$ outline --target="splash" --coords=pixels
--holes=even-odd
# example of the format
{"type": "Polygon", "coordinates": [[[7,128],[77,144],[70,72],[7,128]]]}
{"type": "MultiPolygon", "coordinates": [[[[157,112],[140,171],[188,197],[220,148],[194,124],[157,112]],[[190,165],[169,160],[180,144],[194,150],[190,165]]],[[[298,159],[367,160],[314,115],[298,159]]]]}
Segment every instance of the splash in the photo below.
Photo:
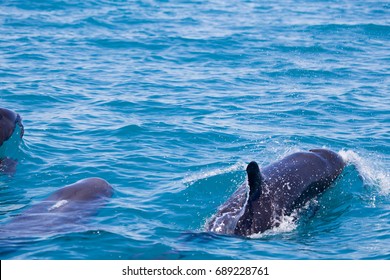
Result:
{"type": "Polygon", "coordinates": [[[249,198],[248,193],[249,188],[247,182],[244,182],[238,190],[233,194],[229,200],[219,207],[217,213],[208,220],[205,225],[205,230],[213,232],[223,234],[234,234],[234,231],[239,220],[244,213],[249,198]]]}
{"type": "Polygon", "coordinates": [[[190,185],[196,182],[197,181],[205,179],[219,175],[224,174],[231,172],[243,170],[245,170],[246,164],[242,162],[237,162],[237,163],[231,166],[224,168],[217,169],[199,173],[185,178],[182,181],[183,184],[190,185]]]}
{"type": "Polygon", "coordinates": [[[375,186],[379,187],[380,193],[384,195],[390,194],[390,175],[384,167],[381,161],[377,159],[370,159],[364,158],[357,153],[351,150],[342,150],[338,153],[344,160],[348,164],[354,165],[357,169],[365,184],[371,186],[375,186]]]}
{"type": "Polygon", "coordinates": [[[258,233],[250,235],[249,238],[255,239],[262,238],[269,236],[279,235],[279,234],[292,232],[293,231],[297,228],[297,225],[298,211],[294,211],[293,213],[289,215],[278,216],[274,222],[275,226],[261,233],[258,233]]]}
{"type": "Polygon", "coordinates": [[[317,198],[314,198],[309,201],[305,203],[301,208],[295,209],[292,213],[288,215],[284,214],[280,216],[274,216],[274,220],[272,228],[269,229],[261,233],[252,234],[249,238],[255,239],[278,235],[280,234],[293,232],[299,225],[298,221],[302,220],[305,216],[310,215],[314,205],[315,206],[319,204],[317,198]]]}

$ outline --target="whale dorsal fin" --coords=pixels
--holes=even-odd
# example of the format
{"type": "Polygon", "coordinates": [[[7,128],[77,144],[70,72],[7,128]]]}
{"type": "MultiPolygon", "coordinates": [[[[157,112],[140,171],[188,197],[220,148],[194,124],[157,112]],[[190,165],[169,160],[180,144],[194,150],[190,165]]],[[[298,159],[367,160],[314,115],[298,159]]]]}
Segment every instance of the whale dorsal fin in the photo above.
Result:
{"type": "Polygon", "coordinates": [[[262,175],[261,174],[260,169],[258,165],[255,161],[253,161],[248,164],[246,170],[248,178],[248,182],[250,191],[249,193],[249,197],[251,200],[256,199],[260,196],[262,192],[262,188],[261,186],[263,179],[262,175]]]}

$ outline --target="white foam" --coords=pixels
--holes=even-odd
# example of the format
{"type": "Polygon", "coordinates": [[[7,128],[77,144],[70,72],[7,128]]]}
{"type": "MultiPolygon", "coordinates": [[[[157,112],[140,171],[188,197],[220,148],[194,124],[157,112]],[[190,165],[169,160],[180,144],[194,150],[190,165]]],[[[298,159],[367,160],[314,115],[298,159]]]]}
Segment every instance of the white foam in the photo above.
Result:
{"type": "Polygon", "coordinates": [[[274,226],[270,229],[265,231],[265,232],[253,234],[248,237],[250,238],[256,239],[259,238],[264,238],[262,237],[277,235],[283,233],[288,233],[294,231],[297,227],[297,222],[296,224],[297,218],[297,213],[295,212],[290,215],[285,215],[277,217],[277,218],[274,222],[274,224],[278,223],[278,226],[274,226]]]}
{"type": "Polygon", "coordinates": [[[69,202],[67,201],[69,200],[61,200],[55,203],[55,204],[48,208],[48,211],[51,211],[61,207],[69,202]]]}
{"type": "Polygon", "coordinates": [[[184,184],[192,184],[197,181],[209,178],[215,176],[228,173],[234,171],[245,170],[246,164],[242,162],[239,162],[231,166],[224,168],[217,169],[204,172],[203,172],[189,176],[183,179],[182,182],[184,184]]]}
{"type": "Polygon", "coordinates": [[[262,238],[267,236],[271,236],[278,235],[284,233],[288,233],[292,232],[297,228],[298,224],[297,222],[302,211],[306,211],[313,205],[318,204],[318,201],[316,199],[312,199],[306,203],[300,208],[295,210],[289,215],[276,216],[276,214],[274,214],[274,219],[272,228],[261,233],[254,234],[248,237],[255,239],[258,238],[262,238]]]}
{"type": "Polygon", "coordinates": [[[353,164],[357,169],[365,184],[371,186],[375,186],[379,187],[381,194],[386,195],[390,194],[390,175],[386,169],[382,165],[381,160],[376,157],[371,155],[369,159],[365,158],[361,156],[357,153],[351,150],[342,150],[338,153],[344,160],[348,164],[353,164]]]}
{"type": "Polygon", "coordinates": [[[205,223],[206,230],[222,234],[234,234],[234,230],[239,220],[244,213],[246,206],[248,202],[248,187],[245,182],[245,189],[239,189],[239,193],[231,198],[231,199],[219,207],[217,213],[213,216],[205,223]],[[227,206],[231,211],[225,211],[227,206]]]}

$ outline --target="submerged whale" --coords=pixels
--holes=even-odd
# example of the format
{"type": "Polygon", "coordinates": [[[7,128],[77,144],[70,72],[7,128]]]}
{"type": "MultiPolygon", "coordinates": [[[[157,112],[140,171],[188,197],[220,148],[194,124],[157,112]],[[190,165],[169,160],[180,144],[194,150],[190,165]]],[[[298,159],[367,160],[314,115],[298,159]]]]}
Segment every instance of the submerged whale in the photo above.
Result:
{"type": "Polygon", "coordinates": [[[76,225],[82,224],[86,218],[96,213],[99,208],[103,206],[107,199],[111,197],[113,193],[113,187],[107,182],[100,178],[87,178],[57,190],[45,199],[14,218],[8,223],[0,227],[0,236],[27,236],[42,233],[66,231],[76,225]]]}
{"type": "Polygon", "coordinates": [[[13,147],[8,147],[19,144],[19,140],[23,137],[24,129],[20,115],[10,110],[4,108],[0,108],[0,173],[9,175],[14,173],[16,168],[16,160],[10,158],[7,151],[12,150],[13,147]],[[13,135],[15,135],[15,141],[11,141],[10,138],[13,138],[13,135]],[[9,141],[13,142],[7,145],[9,141]]]}
{"type": "Polygon", "coordinates": [[[217,212],[206,224],[206,230],[217,233],[247,236],[263,232],[279,225],[281,217],[292,214],[293,211],[301,207],[310,200],[326,190],[339,176],[345,167],[345,163],[341,157],[335,152],[325,149],[314,149],[307,152],[300,152],[292,154],[280,160],[265,167],[261,170],[256,162],[249,163],[246,169],[247,175],[247,183],[242,184],[234,194],[219,208],[217,212]]]}
{"type": "Polygon", "coordinates": [[[12,136],[17,126],[21,129],[20,137],[22,137],[24,133],[24,129],[20,115],[10,110],[4,108],[0,108],[0,146],[12,136]]]}

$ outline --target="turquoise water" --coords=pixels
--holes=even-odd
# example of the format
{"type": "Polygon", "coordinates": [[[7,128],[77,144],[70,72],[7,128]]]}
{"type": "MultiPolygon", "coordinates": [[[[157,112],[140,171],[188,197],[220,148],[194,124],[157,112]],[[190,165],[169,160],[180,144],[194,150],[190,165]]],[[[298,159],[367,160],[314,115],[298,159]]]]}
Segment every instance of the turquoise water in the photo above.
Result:
{"type": "Polygon", "coordinates": [[[25,129],[24,140],[16,152],[19,160],[16,174],[12,177],[0,176],[0,221],[2,225],[58,188],[86,177],[97,176],[106,179],[116,190],[108,204],[84,225],[71,231],[0,240],[1,259],[390,259],[390,152],[390,4],[386,1],[248,1],[199,1],[181,0],[152,1],[77,0],[45,1],[0,0],[0,106],[16,111],[22,116],[25,129]],[[341,179],[322,196],[316,199],[298,221],[286,220],[281,227],[251,238],[243,238],[205,233],[204,223],[245,179],[245,164],[254,159],[264,166],[292,152],[325,146],[340,152],[349,163],[341,179]]]}

